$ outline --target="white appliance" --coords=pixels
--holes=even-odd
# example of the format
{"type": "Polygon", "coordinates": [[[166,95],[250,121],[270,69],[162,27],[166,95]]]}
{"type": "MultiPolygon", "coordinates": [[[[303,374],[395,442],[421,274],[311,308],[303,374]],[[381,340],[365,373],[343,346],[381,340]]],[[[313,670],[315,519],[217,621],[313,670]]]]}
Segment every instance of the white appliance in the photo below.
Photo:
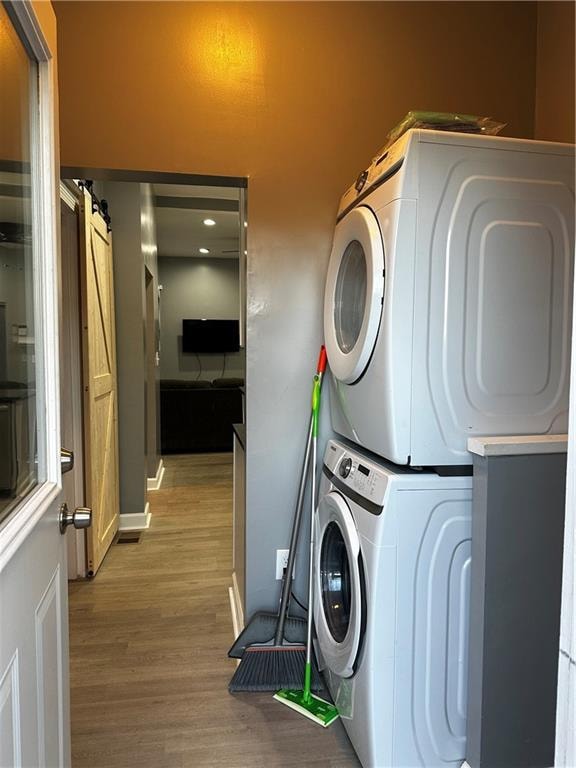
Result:
{"type": "Polygon", "coordinates": [[[471,477],[446,477],[380,464],[337,442],[328,441],[316,517],[314,566],[316,647],[318,661],[349,736],[364,768],[460,766],[465,756],[468,628],[471,538],[471,477]]]}
{"type": "Polygon", "coordinates": [[[335,431],[395,463],[428,466],[471,464],[465,441],[473,434],[557,434],[567,430],[572,270],[574,255],[574,147],[570,145],[412,129],[373,162],[341,199],[326,285],[324,316],[325,339],[331,372],[331,417],[335,431]]]}

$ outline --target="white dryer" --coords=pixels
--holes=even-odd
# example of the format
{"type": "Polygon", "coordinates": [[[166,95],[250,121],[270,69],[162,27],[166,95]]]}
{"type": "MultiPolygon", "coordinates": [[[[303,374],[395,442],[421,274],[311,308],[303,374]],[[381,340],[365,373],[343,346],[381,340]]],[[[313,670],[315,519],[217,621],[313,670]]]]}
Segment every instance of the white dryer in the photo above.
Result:
{"type": "Polygon", "coordinates": [[[471,477],[441,477],[433,473],[417,472],[378,463],[335,441],[328,442],[316,516],[314,572],[316,647],[318,661],[351,741],[364,768],[460,766],[465,757],[468,625],[471,545],[471,477]]]}
{"type": "Polygon", "coordinates": [[[572,274],[574,254],[574,147],[570,145],[412,129],[374,161],[342,198],[326,282],[324,317],[325,339],[331,373],[331,412],[333,428],[340,434],[395,463],[428,466],[471,464],[466,438],[479,434],[541,434],[567,431],[572,274]]]}

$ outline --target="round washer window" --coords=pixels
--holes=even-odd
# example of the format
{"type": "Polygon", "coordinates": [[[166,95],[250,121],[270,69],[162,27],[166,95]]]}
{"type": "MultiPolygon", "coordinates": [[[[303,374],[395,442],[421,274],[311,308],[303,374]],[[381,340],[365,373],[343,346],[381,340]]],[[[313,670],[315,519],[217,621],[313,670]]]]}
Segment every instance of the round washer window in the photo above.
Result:
{"type": "Polygon", "coordinates": [[[366,303],[367,287],[367,269],[365,252],[359,240],[353,240],[347,246],[342,257],[336,281],[334,311],[334,325],[338,344],[343,353],[348,353],[353,349],[359,337],[362,327],[366,303]]]}
{"type": "Polygon", "coordinates": [[[339,526],[334,522],[330,522],[325,530],[322,543],[320,562],[320,573],[323,607],[327,624],[334,639],[340,643],[345,639],[350,622],[351,594],[350,572],[346,545],[339,526]]]}

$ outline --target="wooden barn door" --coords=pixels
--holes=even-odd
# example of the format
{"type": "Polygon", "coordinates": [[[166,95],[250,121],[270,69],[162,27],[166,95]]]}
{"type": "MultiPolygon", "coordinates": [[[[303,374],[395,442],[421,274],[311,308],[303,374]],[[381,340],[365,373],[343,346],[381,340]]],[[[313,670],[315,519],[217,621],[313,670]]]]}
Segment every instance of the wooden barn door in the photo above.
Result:
{"type": "Polygon", "coordinates": [[[96,573],[118,529],[119,517],[119,489],[117,399],[113,270],[111,234],[107,230],[107,226],[100,214],[92,212],[92,201],[89,193],[84,191],[81,209],[81,278],[83,346],[84,432],[85,504],[93,511],[92,526],[87,532],[87,563],[89,576],[96,573]]]}

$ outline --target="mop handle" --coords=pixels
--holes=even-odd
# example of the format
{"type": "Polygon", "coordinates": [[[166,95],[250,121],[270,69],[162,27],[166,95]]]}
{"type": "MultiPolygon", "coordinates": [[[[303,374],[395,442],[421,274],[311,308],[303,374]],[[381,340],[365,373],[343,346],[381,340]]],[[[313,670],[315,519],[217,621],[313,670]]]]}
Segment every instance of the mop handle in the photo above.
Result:
{"type": "Polygon", "coordinates": [[[313,439],[317,441],[318,433],[319,412],[320,398],[320,388],[321,378],[317,373],[314,378],[314,382],[312,398],[313,431],[313,439]]]}
{"type": "Polygon", "coordinates": [[[316,491],[316,471],[318,430],[320,399],[320,391],[321,377],[317,374],[314,378],[314,384],[312,398],[312,415],[313,421],[312,438],[311,479],[311,502],[310,535],[309,583],[308,596],[307,646],[306,651],[306,662],[304,688],[304,700],[309,701],[311,693],[311,666],[312,644],[313,601],[314,589],[313,585],[314,571],[314,522],[316,491]]]}

